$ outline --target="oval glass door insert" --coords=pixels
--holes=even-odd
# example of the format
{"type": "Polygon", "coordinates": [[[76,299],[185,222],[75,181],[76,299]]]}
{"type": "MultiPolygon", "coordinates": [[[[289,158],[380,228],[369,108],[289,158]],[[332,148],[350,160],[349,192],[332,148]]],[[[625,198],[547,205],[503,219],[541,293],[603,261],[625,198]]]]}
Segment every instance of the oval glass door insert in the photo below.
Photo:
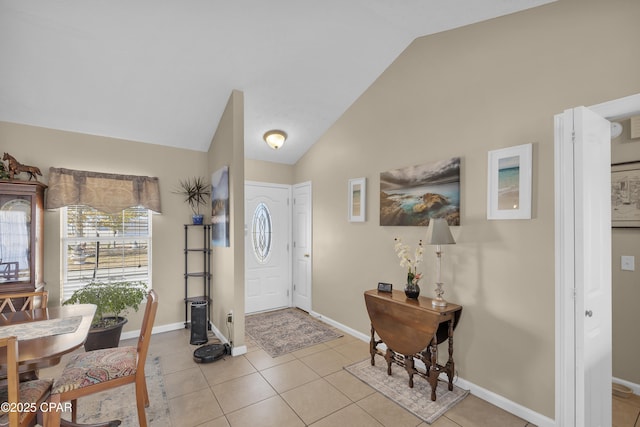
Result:
{"type": "Polygon", "coordinates": [[[252,224],[252,236],[253,250],[258,262],[265,263],[271,251],[272,237],[272,224],[270,211],[264,203],[259,203],[254,212],[252,224]]]}

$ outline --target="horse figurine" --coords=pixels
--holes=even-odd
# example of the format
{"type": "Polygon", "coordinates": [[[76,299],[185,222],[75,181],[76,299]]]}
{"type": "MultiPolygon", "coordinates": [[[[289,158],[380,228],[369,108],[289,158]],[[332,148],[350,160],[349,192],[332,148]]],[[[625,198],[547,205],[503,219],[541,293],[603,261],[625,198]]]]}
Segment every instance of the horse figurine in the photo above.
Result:
{"type": "Polygon", "coordinates": [[[3,158],[4,161],[8,161],[9,179],[13,179],[15,174],[19,174],[23,172],[30,174],[29,181],[34,178],[37,182],[37,175],[43,176],[39,168],[34,166],[30,166],[21,164],[12,156],[5,152],[3,158]]]}

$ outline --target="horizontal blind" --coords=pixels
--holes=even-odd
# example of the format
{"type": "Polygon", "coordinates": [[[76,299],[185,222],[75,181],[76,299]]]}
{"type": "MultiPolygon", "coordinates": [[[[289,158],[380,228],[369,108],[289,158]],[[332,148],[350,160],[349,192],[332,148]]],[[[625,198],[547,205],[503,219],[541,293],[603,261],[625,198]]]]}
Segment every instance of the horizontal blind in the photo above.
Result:
{"type": "Polygon", "coordinates": [[[93,281],[105,282],[122,281],[142,281],[150,285],[151,221],[150,210],[140,207],[129,208],[117,213],[104,213],[90,207],[81,205],[67,206],[63,218],[63,259],[65,263],[63,283],[63,301],[69,298],[74,291],[93,281]]]}

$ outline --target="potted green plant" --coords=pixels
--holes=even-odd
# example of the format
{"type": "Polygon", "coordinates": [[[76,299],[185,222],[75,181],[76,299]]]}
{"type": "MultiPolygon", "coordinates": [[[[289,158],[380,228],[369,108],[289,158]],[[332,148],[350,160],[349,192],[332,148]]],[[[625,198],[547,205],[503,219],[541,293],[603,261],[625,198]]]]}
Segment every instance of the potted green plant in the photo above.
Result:
{"type": "Polygon", "coordinates": [[[105,348],[117,347],[119,342],[123,326],[127,323],[126,314],[132,309],[138,312],[139,306],[146,296],[146,284],[142,282],[121,281],[108,283],[100,282],[93,282],[75,291],[69,299],[62,304],[96,304],[96,312],[85,345],[85,350],[90,351],[105,348]]]}
{"type": "Polygon", "coordinates": [[[193,214],[192,218],[193,224],[203,224],[203,216],[200,212],[200,207],[206,205],[210,193],[210,189],[209,185],[203,177],[194,177],[179,181],[179,189],[174,193],[183,195],[185,199],[184,201],[189,205],[192,210],[193,214]]]}

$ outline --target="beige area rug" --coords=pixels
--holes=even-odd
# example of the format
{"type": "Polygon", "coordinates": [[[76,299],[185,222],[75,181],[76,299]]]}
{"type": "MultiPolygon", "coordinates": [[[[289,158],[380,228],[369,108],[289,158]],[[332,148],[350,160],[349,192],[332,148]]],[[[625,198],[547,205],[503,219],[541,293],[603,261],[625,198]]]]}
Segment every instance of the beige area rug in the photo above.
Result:
{"type": "Polygon", "coordinates": [[[396,365],[392,365],[392,376],[387,375],[387,366],[385,361],[377,358],[375,366],[371,366],[369,358],[365,360],[345,367],[345,369],[356,377],[430,425],[447,411],[467,396],[469,392],[454,385],[453,391],[449,391],[446,383],[439,382],[436,392],[436,401],[431,401],[431,388],[427,380],[414,374],[414,388],[409,388],[408,383],[408,375],[404,368],[396,365]]]}
{"type": "Polygon", "coordinates": [[[312,317],[304,311],[294,308],[290,308],[245,316],[245,333],[249,336],[272,357],[277,357],[284,354],[341,337],[342,335],[338,330],[312,317]]]}
{"type": "MultiPolygon", "coordinates": [[[[135,394],[135,384],[131,384],[78,399],[78,423],[92,423],[117,419],[122,421],[121,427],[139,426],[138,421],[135,394]]],[[[172,427],[167,396],[161,370],[159,357],[146,359],[145,372],[150,403],[146,411],[148,425],[152,427],[172,427]]],[[[70,414],[64,418],[70,419],[70,414]]]]}

